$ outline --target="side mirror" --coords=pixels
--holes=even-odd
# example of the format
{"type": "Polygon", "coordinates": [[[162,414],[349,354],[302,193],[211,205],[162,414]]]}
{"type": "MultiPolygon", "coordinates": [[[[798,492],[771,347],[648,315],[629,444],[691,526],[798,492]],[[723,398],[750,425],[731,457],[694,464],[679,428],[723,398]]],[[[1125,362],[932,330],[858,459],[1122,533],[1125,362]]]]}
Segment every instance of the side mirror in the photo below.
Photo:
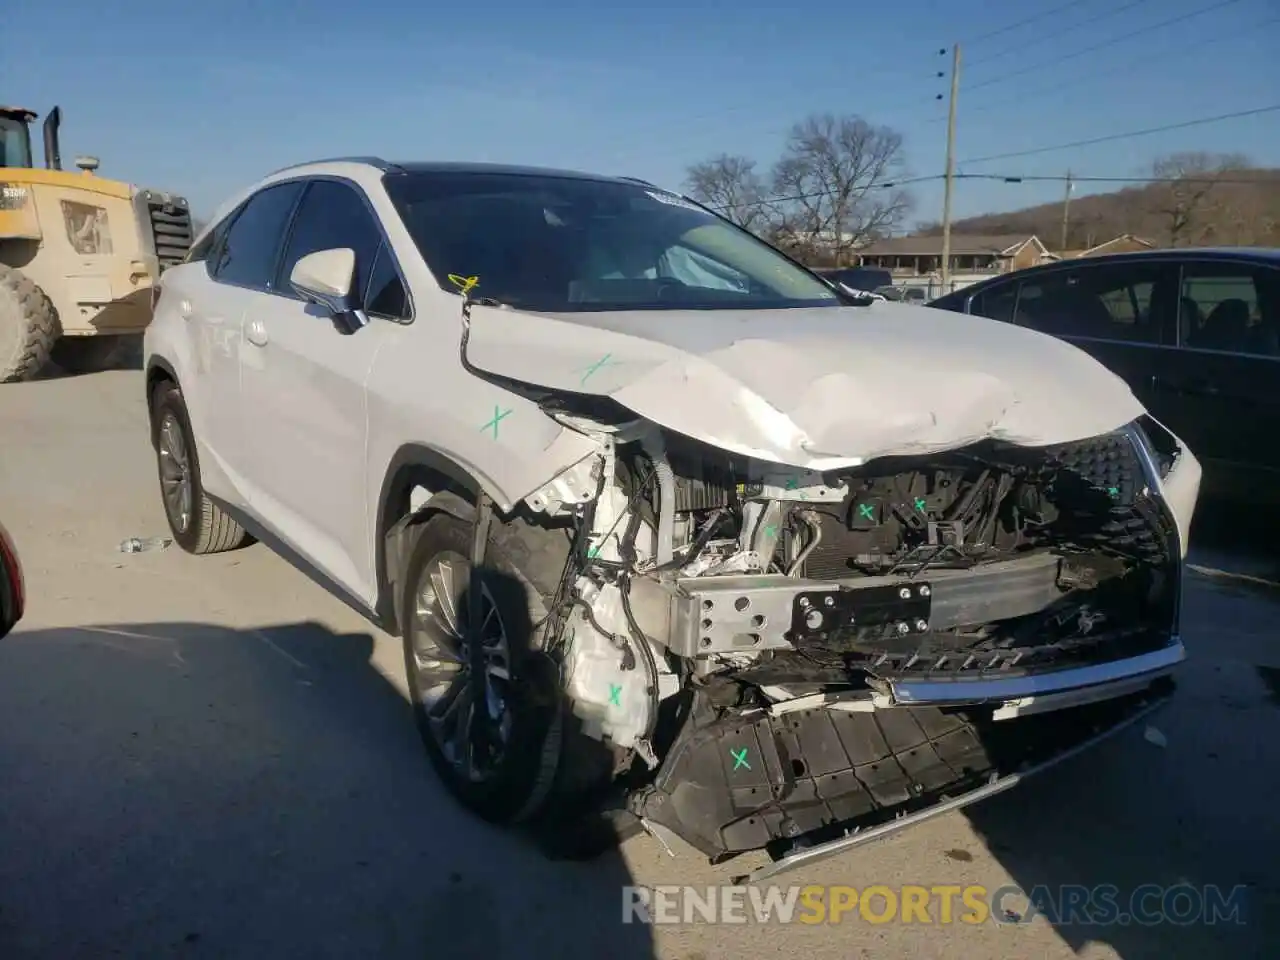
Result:
{"type": "Polygon", "coordinates": [[[364,324],[354,314],[359,306],[351,288],[355,269],[355,254],[351,248],[333,248],[314,252],[303,257],[296,263],[290,275],[290,286],[303,298],[318,305],[330,313],[339,329],[350,334],[364,324]]]}

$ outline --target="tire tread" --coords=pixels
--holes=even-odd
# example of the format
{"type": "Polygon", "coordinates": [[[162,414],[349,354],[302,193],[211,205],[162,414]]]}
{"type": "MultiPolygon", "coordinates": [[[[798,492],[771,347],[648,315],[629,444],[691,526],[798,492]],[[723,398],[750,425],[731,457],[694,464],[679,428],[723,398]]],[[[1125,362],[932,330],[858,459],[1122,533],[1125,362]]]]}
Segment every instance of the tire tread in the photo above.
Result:
{"type": "Polygon", "coordinates": [[[18,321],[20,325],[20,341],[18,350],[11,358],[0,358],[0,383],[29,381],[46,366],[60,333],[60,325],[52,302],[36,284],[16,269],[0,264],[0,286],[14,298],[18,305],[18,321]]]}

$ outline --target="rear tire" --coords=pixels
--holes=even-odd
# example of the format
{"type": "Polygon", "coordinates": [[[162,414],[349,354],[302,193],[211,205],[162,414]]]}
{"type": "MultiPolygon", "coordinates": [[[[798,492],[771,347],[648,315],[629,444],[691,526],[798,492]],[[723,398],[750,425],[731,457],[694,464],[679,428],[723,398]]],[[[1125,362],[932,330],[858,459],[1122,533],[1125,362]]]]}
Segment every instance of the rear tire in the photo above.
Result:
{"type": "Polygon", "coordinates": [[[0,264],[0,383],[30,381],[47,365],[59,331],[59,323],[52,303],[39,287],[18,270],[0,264]]]}
{"type": "Polygon", "coordinates": [[[157,386],[151,407],[152,432],[165,514],[175,541],[187,552],[199,555],[229,551],[245,544],[251,539],[243,528],[205,494],[201,481],[197,451],[182,393],[173,382],[163,381],[157,386]]]}
{"type": "Polygon", "coordinates": [[[53,346],[51,356],[52,362],[69,374],[79,374],[96,372],[124,366],[140,357],[141,336],[136,334],[90,335],[86,336],[62,336],[53,346]]]}

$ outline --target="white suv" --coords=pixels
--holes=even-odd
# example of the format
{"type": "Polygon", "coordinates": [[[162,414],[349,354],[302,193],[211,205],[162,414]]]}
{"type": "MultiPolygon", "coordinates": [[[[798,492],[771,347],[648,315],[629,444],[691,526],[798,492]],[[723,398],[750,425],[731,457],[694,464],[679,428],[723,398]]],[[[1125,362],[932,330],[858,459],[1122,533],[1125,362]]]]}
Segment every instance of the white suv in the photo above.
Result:
{"type": "Polygon", "coordinates": [[[461,801],[491,821],[569,822],[611,808],[611,822],[676,833],[713,858],[764,847],[783,857],[770,871],[837,851],[878,832],[848,827],[904,823],[1015,783],[1004,775],[1055,758],[1161,704],[1183,650],[1178,633],[1181,564],[1201,471],[1193,454],[1147,416],[1124,382],[1062,340],[982,318],[847,297],[777,251],[692,201],[635,180],[496,166],[337,160],[275,172],[224,206],[183,264],[167,272],[146,342],[146,386],[165,508],[176,540],[194,554],[233,549],[254,536],[322,575],[404,643],[407,674],[428,755],[461,801]]]}

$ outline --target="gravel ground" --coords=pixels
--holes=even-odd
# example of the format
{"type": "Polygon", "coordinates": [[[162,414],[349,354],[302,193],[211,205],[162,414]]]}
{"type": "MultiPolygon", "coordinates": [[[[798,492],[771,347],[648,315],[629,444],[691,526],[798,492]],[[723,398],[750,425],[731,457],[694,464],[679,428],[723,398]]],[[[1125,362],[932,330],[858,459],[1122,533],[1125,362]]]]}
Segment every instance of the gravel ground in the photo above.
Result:
{"type": "Polygon", "coordinates": [[[31,597],[27,619],[0,647],[0,952],[3,958],[195,957],[422,958],[764,958],[785,952],[818,960],[876,957],[1259,957],[1280,955],[1280,820],[1273,814],[1280,767],[1280,654],[1268,537],[1235,543],[1231,516],[1212,515],[1197,537],[1197,560],[1207,569],[1245,570],[1254,580],[1192,573],[1184,620],[1191,659],[1175,702],[1154,721],[1164,746],[1152,745],[1139,728],[1000,797],[782,879],[785,884],[934,885],[1143,884],[1246,885],[1248,908],[1243,925],[1054,925],[1042,917],[1024,926],[868,922],[851,915],[842,925],[622,925],[623,885],[725,883],[740,865],[710,866],[686,850],[673,858],[647,836],[590,865],[547,863],[522,840],[476,822],[449,800],[427,767],[406,705],[399,644],[261,546],[205,559],[170,549],[132,555],[117,552],[122,538],[165,533],[137,371],[112,372],[0,387],[0,512],[25,561],[31,597]]]}

